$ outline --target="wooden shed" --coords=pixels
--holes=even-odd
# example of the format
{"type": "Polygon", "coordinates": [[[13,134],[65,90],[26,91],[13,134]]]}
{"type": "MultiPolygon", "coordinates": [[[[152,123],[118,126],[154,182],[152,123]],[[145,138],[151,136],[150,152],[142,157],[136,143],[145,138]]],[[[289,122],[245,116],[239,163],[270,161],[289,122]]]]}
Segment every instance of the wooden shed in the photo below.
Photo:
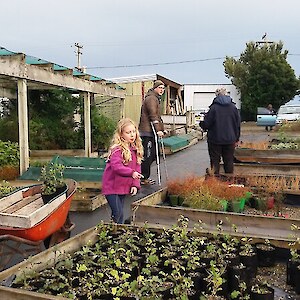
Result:
{"type": "Polygon", "coordinates": [[[141,105],[144,98],[148,91],[152,87],[155,80],[160,80],[164,82],[166,87],[165,93],[162,97],[162,114],[171,115],[180,115],[184,114],[184,107],[182,99],[181,92],[182,85],[155,73],[150,75],[133,76],[127,77],[111,78],[111,80],[126,89],[126,94],[125,98],[124,107],[120,107],[120,109],[123,109],[123,117],[129,117],[137,123],[139,122],[141,105]]]}

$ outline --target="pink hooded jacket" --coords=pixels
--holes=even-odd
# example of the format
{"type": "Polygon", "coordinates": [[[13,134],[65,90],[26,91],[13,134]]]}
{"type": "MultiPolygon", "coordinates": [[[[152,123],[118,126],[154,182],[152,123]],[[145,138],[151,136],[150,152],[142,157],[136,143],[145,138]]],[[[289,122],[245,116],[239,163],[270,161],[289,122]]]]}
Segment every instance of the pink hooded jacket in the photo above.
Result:
{"type": "Polygon", "coordinates": [[[141,165],[137,163],[137,156],[136,149],[130,148],[132,160],[127,164],[129,165],[124,165],[123,160],[121,149],[117,147],[113,150],[109,160],[106,165],[103,175],[102,180],[102,194],[107,195],[116,194],[121,195],[130,194],[130,187],[136,187],[140,190],[140,179],[133,179],[132,175],[134,171],[141,172],[141,165]]]}

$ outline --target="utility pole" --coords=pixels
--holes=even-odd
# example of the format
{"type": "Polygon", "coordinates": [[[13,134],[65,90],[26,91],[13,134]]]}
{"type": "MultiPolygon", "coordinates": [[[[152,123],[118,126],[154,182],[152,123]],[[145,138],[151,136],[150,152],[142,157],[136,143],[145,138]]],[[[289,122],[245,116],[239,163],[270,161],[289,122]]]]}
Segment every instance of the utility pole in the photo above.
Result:
{"type": "Polygon", "coordinates": [[[75,52],[77,57],[77,68],[78,70],[82,70],[80,62],[80,55],[82,55],[81,49],[83,49],[83,45],[78,44],[80,43],[76,43],[73,45],[77,48],[75,52]]]}

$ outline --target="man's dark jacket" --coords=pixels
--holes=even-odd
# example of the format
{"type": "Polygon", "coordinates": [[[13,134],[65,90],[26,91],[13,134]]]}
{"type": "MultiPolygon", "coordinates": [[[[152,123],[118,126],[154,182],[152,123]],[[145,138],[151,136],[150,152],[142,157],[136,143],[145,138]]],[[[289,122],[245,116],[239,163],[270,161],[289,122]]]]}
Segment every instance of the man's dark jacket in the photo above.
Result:
{"type": "Polygon", "coordinates": [[[229,144],[233,144],[239,141],[240,133],[240,114],[230,96],[224,95],[218,95],[213,101],[208,112],[205,116],[203,124],[200,125],[203,129],[208,131],[207,136],[207,141],[216,144],[226,145],[229,144]]]}

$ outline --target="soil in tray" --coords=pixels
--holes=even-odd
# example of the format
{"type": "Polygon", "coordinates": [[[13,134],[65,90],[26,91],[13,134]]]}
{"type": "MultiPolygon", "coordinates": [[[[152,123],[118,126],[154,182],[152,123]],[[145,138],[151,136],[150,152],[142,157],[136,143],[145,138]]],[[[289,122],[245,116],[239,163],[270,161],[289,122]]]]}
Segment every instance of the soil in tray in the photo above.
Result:
{"type": "Polygon", "coordinates": [[[274,299],[281,299],[300,300],[300,295],[297,295],[293,288],[289,285],[286,284],[286,262],[281,262],[274,265],[276,266],[273,267],[262,267],[258,268],[258,273],[256,277],[256,278],[262,282],[267,282],[273,286],[275,291],[274,295],[274,299]]]}
{"type": "Polygon", "coordinates": [[[250,208],[249,206],[246,206],[244,211],[242,212],[243,214],[260,215],[272,216],[272,217],[276,216],[293,219],[300,219],[300,207],[293,206],[289,205],[284,205],[281,210],[279,216],[275,209],[272,209],[268,210],[265,212],[260,211],[254,208],[250,208]]]}

